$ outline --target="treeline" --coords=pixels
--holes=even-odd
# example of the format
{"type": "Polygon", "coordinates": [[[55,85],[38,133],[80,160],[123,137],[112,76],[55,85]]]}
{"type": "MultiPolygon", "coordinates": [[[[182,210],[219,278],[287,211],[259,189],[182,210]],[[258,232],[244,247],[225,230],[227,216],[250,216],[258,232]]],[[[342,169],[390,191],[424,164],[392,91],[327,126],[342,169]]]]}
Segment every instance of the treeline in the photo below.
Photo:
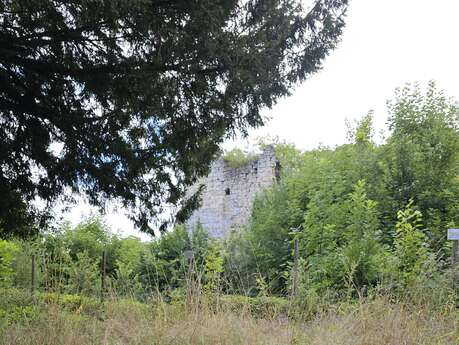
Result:
{"type": "Polygon", "coordinates": [[[276,144],[276,150],[283,168],[281,181],[258,197],[253,206],[253,212],[249,223],[224,240],[211,239],[199,223],[190,236],[182,225],[146,244],[134,237],[122,238],[115,235],[97,218],[90,218],[73,229],[67,226],[29,241],[0,241],[1,284],[26,287],[30,282],[30,257],[34,252],[38,257],[40,289],[82,294],[97,294],[100,288],[100,261],[103,250],[107,253],[107,270],[110,288],[118,294],[132,294],[139,298],[158,292],[166,296],[183,293],[188,265],[183,252],[190,250],[194,252],[193,271],[204,293],[242,294],[251,296],[291,294],[294,239],[299,241],[299,297],[305,301],[317,298],[357,297],[376,291],[400,294],[425,289],[423,296],[449,298],[453,293],[449,272],[451,245],[446,239],[446,228],[459,225],[459,111],[457,103],[447,98],[431,84],[425,94],[416,87],[408,87],[398,90],[395,98],[389,105],[388,137],[381,144],[375,143],[371,112],[348,130],[349,143],[333,149],[325,148],[302,152],[287,144],[276,144]]]}

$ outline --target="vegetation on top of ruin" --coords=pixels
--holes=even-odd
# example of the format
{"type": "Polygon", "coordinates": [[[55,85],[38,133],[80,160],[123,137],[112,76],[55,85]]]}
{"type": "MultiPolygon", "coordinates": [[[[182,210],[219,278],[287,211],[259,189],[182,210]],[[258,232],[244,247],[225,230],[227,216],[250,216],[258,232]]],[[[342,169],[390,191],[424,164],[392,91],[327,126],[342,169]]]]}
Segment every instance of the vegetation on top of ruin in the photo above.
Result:
{"type": "Polygon", "coordinates": [[[233,149],[223,154],[223,159],[227,165],[233,168],[240,168],[246,166],[251,163],[255,161],[259,158],[259,154],[251,151],[247,152],[242,150],[238,148],[233,148],[233,149]]]}

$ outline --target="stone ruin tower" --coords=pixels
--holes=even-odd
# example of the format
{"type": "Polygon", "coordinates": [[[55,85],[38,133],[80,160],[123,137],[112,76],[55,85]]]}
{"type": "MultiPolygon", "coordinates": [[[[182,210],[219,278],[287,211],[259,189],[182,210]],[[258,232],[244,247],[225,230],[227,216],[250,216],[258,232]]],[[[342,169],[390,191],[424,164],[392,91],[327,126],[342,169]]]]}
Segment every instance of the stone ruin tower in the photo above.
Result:
{"type": "Polygon", "coordinates": [[[248,163],[244,166],[235,168],[230,166],[222,156],[212,164],[210,172],[208,176],[200,180],[196,185],[191,188],[190,192],[196,190],[198,186],[203,184],[204,188],[201,195],[201,206],[192,213],[185,225],[190,233],[199,220],[212,237],[227,237],[233,229],[236,229],[247,222],[250,216],[252,208],[252,204],[256,195],[271,185],[280,178],[280,165],[272,146],[268,146],[256,159],[248,163]]]}

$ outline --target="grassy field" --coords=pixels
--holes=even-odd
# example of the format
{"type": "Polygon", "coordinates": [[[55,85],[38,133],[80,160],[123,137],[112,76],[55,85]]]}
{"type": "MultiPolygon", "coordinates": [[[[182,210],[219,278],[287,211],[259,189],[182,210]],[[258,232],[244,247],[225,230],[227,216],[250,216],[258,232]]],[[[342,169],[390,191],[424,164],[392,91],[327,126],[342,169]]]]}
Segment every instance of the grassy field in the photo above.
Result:
{"type": "Polygon", "coordinates": [[[69,295],[42,295],[32,298],[24,292],[16,291],[2,300],[0,312],[0,345],[37,345],[127,344],[147,344],[164,345],[181,344],[204,345],[219,344],[230,345],[245,344],[249,345],[268,344],[350,345],[417,344],[459,344],[458,314],[453,310],[441,310],[434,313],[423,308],[390,302],[387,298],[379,297],[371,300],[339,305],[319,313],[307,320],[300,318],[292,318],[283,313],[265,313],[263,317],[256,315],[247,308],[230,309],[223,307],[216,310],[203,303],[189,311],[181,304],[155,302],[144,303],[128,300],[106,301],[103,306],[95,300],[69,295]]]}

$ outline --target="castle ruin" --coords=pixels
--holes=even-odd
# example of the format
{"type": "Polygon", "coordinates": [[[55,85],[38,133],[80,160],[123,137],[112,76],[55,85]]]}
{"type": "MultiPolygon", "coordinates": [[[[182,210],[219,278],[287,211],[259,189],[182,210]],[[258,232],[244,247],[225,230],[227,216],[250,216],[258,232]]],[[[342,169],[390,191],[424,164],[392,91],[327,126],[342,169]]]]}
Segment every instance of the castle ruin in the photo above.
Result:
{"type": "Polygon", "coordinates": [[[201,196],[202,200],[201,206],[192,213],[186,224],[188,231],[191,232],[199,220],[211,237],[224,237],[228,236],[232,229],[236,229],[246,223],[250,216],[253,202],[257,194],[269,187],[279,178],[280,170],[280,164],[276,157],[275,151],[272,146],[268,146],[256,159],[241,167],[231,167],[222,156],[212,164],[210,174],[198,182],[193,189],[196,190],[200,184],[205,186],[201,196]]]}

